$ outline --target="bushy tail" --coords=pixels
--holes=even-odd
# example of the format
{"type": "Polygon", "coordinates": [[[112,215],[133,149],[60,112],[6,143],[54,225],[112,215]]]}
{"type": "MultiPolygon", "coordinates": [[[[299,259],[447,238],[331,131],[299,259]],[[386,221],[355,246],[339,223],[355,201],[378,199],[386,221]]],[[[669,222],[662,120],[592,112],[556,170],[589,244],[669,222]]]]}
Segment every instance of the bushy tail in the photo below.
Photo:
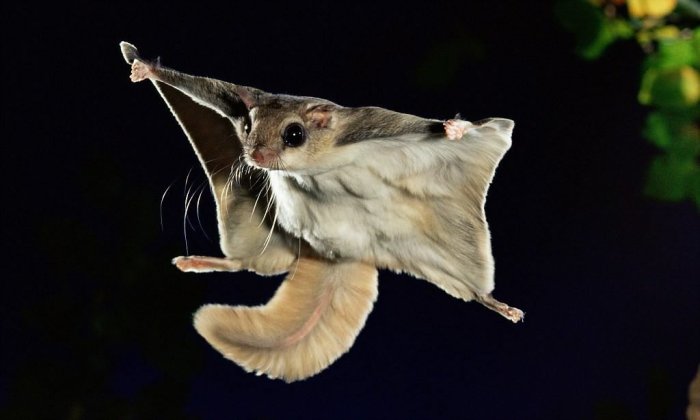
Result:
{"type": "Polygon", "coordinates": [[[363,326],[377,296],[377,270],[372,266],[355,262],[333,263],[314,259],[300,258],[296,269],[290,272],[271,300],[264,306],[254,307],[219,305],[205,305],[196,312],[194,319],[194,327],[210,344],[227,358],[242,366],[246,371],[264,374],[290,382],[307,378],[326,368],[349,349],[363,326]]]}

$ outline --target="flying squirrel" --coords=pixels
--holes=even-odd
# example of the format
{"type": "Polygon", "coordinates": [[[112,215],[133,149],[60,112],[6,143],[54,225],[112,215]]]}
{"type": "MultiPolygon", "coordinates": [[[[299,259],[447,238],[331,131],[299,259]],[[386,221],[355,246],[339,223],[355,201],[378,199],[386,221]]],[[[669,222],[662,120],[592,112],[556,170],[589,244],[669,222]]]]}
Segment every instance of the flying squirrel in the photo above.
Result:
{"type": "Polygon", "coordinates": [[[180,256],[172,261],[183,272],[198,272],[250,270],[262,275],[289,273],[268,304],[255,307],[206,304],[194,314],[194,327],[215,349],[247,371],[290,382],[314,376],[348,351],[365,322],[377,297],[378,268],[404,272],[435,284],[449,294],[465,301],[475,300],[516,323],[524,318],[523,311],[496,300],[491,294],[494,288],[494,265],[484,207],[486,194],[496,167],[510,146],[514,121],[497,117],[479,121],[428,119],[375,107],[344,107],[324,99],[267,93],[261,90],[209,78],[188,75],[141,58],[135,46],[123,41],[120,49],[131,70],[131,82],[150,80],[163,98],[187,136],[209,180],[215,201],[220,244],[224,257],[180,256]]]}

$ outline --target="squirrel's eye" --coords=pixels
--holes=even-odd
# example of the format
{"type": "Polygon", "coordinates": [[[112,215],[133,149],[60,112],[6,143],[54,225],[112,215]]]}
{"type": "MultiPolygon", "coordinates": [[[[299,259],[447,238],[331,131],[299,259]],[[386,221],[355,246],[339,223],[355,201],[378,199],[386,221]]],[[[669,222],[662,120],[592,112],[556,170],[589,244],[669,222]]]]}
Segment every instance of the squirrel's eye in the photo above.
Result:
{"type": "Polygon", "coordinates": [[[250,134],[251,128],[251,122],[247,120],[246,120],[243,127],[246,134],[250,134]]]}
{"type": "Polygon", "coordinates": [[[306,137],[306,133],[303,126],[298,123],[292,123],[286,127],[282,135],[282,139],[285,145],[289,147],[298,147],[305,143],[306,137]]]}

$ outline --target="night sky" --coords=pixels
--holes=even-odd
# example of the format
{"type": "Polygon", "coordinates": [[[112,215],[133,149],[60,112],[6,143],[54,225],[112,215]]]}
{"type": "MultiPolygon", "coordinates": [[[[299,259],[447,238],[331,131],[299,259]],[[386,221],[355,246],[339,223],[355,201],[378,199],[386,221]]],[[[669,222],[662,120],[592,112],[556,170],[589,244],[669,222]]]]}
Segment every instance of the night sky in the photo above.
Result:
{"type": "Polygon", "coordinates": [[[599,61],[587,62],[575,56],[573,39],[556,23],[550,3],[512,0],[393,6],[291,3],[283,8],[256,2],[209,7],[196,3],[163,5],[5,6],[2,15],[3,232],[6,260],[2,277],[2,368],[0,372],[0,414],[7,418],[250,418],[389,417],[503,419],[682,418],[687,402],[687,388],[700,363],[700,216],[693,203],[660,203],[642,194],[648,164],[657,151],[640,136],[647,110],[636,102],[643,54],[634,42],[615,44],[599,61]],[[350,352],[317,376],[292,385],[249,374],[211,349],[191,326],[191,314],[203,303],[264,304],[281,281],[242,273],[184,274],[169,264],[172,257],[188,254],[219,256],[212,198],[204,186],[205,176],[178,125],[150,83],[132,84],[118,45],[123,39],[137,45],[144,57],[160,57],[164,65],[186,72],[252,86],[271,92],[322,97],[347,106],[373,105],[432,118],[447,119],[459,112],[467,120],[506,116],[516,121],[512,147],[498,169],[486,205],[496,263],[496,297],[527,312],[525,323],[515,325],[477,304],[457,301],[426,281],[380,271],[379,300],[350,352]],[[203,190],[198,217],[193,205],[183,226],[186,197],[203,190]]]}

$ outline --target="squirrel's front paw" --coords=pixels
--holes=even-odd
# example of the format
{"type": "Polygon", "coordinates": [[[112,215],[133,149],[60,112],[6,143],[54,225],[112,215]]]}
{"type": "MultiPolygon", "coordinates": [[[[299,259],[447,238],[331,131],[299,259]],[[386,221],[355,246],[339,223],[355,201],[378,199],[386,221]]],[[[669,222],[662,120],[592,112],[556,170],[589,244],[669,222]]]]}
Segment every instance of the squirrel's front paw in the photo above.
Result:
{"type": "Polygon", "coordinates": [[[139,82],[146,79],[151,77],[153,69],[151,65],[145,63],[137,59],[135,59],[132,64],[130,78],[132,82],[139,82]]]}
{"type": "Polygon", "coordinates": [[[451,119],[444,122],[445,133],[448,139],[453,140],[457,140],[462,138],[472,125],[470,122],[462,120],[456,119],[451,119]]]}

